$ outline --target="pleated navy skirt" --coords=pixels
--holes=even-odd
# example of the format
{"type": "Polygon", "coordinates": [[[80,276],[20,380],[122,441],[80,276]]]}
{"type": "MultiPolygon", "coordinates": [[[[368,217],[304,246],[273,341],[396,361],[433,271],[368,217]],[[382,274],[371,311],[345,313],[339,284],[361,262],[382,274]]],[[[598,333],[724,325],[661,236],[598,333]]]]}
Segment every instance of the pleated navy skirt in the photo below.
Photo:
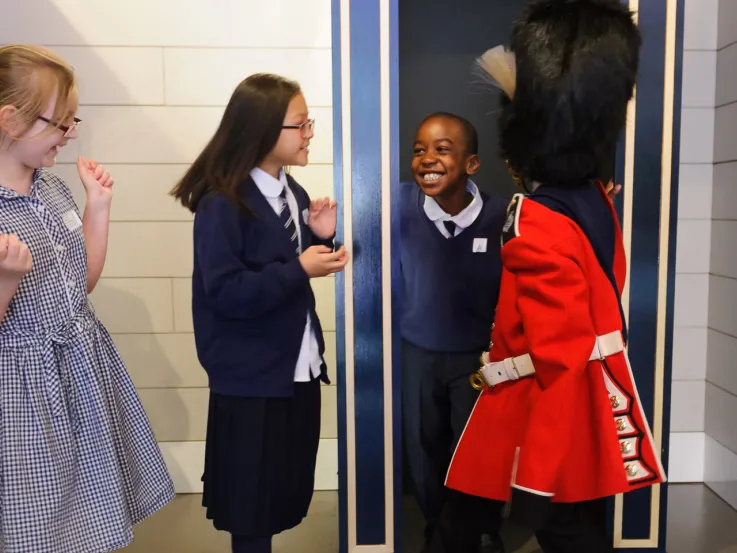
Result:
{"type": "Polygon", "coordinates": [[[321,397],[320,381],[314,380],[306,383],[295,383],[294,395],[289,398],[248,398],[210,393],[205,462],[203,504],[216,529],[243,536],[257,537],[274,535],[297,526],[306,516],[313,495],[316,463],[320,432],[321,397]]]}

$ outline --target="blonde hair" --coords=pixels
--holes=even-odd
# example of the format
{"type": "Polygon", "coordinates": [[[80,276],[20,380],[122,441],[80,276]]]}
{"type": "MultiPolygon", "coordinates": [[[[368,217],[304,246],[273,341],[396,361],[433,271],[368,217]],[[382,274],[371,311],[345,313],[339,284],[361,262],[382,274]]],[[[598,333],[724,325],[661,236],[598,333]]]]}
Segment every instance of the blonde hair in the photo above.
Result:
{"type": "Polygon", "coordinates": [[[30,128],[39,116],[43,113],[55,92],[57,97],[52,120],[58,123],[72,115],[70,111],[73,96],[76,90],[76,78],[73,68],[58,55],[42,47],[26,45],[9,45],[0,48],[0,107],[11,105],[16,107],[18,119],[30,128]]]}

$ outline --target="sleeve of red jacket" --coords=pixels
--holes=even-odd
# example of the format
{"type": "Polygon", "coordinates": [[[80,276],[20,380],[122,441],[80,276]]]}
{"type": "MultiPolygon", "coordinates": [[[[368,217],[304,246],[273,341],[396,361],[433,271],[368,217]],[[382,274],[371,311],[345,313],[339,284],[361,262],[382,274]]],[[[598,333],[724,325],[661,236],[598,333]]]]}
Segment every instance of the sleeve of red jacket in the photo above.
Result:
{"type": "Polygon", "coordinates": [[[535,375],[542,390],[529,407],[529,421],[527,430],[518,452],[508,512],[510,520],[535,529],[544,527],[560,466],[570,445],[570,440],[574,433],[576,404],[572,386],[587,366],[595,341],[595,333],[590,315],[588,286],[580,265],[582,250],[579,236],[572,236],[550,247],[526,237],[524,232],[503,247],[503,260],[506,268],[514,274],[517,285],[517,306],[522,320],[525,336],[536,371],[535,375]]]}

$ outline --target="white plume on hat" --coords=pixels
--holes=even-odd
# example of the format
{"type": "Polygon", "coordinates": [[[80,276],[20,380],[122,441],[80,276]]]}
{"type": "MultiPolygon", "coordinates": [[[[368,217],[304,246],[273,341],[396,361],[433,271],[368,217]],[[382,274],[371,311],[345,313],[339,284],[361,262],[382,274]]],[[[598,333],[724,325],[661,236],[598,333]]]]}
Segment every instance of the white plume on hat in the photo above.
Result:
{"type": "Polygon", "coordinates": [[[494,86],[501,89],[511,100],[514,96],[516,85],[516,65],[515,54],[506,49],[502,44],[488,50],[481,56],[477,60],[478,66],[482,69],[484,77],[494,86]]]}

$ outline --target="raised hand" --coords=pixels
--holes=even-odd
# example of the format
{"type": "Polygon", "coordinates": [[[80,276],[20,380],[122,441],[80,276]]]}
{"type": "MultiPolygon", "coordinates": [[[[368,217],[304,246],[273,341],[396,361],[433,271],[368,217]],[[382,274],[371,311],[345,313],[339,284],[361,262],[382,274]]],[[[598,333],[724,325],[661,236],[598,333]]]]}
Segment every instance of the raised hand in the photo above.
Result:
{"type": "Polygon", "coordinates": [[[27,274],[32,270],[32,257],[29,249],[27,245],[19,240],[18,236],[14,235],[0,234],[0,280],[18,282],[27,274]]]}
{"type": "Polygon", "coordinates": [[[105,204],[109,204],[112,199],[113,194],[112,189],[114,182],[113,178],[103,165],[98,164],[95,160],[86,160],[81,156],[79,156],[77,162],[78,173],[87,193],[87,203],[94,205],[100,203],[105,204]]]}
{"type": "Polygon", "coordinates": [[[622,189],[622,185],[615,185],[613,179],[606,185],[605,189],[609,198],[612,202],[616,196],[620,193],[622,189]]]}
{"type": "Polygon", "coordinates": [[[307,225],[314,235],[321,239],[330,239],[335,233],[337,221],[337,202],[327,197],[311,201],[307,225]]]}

